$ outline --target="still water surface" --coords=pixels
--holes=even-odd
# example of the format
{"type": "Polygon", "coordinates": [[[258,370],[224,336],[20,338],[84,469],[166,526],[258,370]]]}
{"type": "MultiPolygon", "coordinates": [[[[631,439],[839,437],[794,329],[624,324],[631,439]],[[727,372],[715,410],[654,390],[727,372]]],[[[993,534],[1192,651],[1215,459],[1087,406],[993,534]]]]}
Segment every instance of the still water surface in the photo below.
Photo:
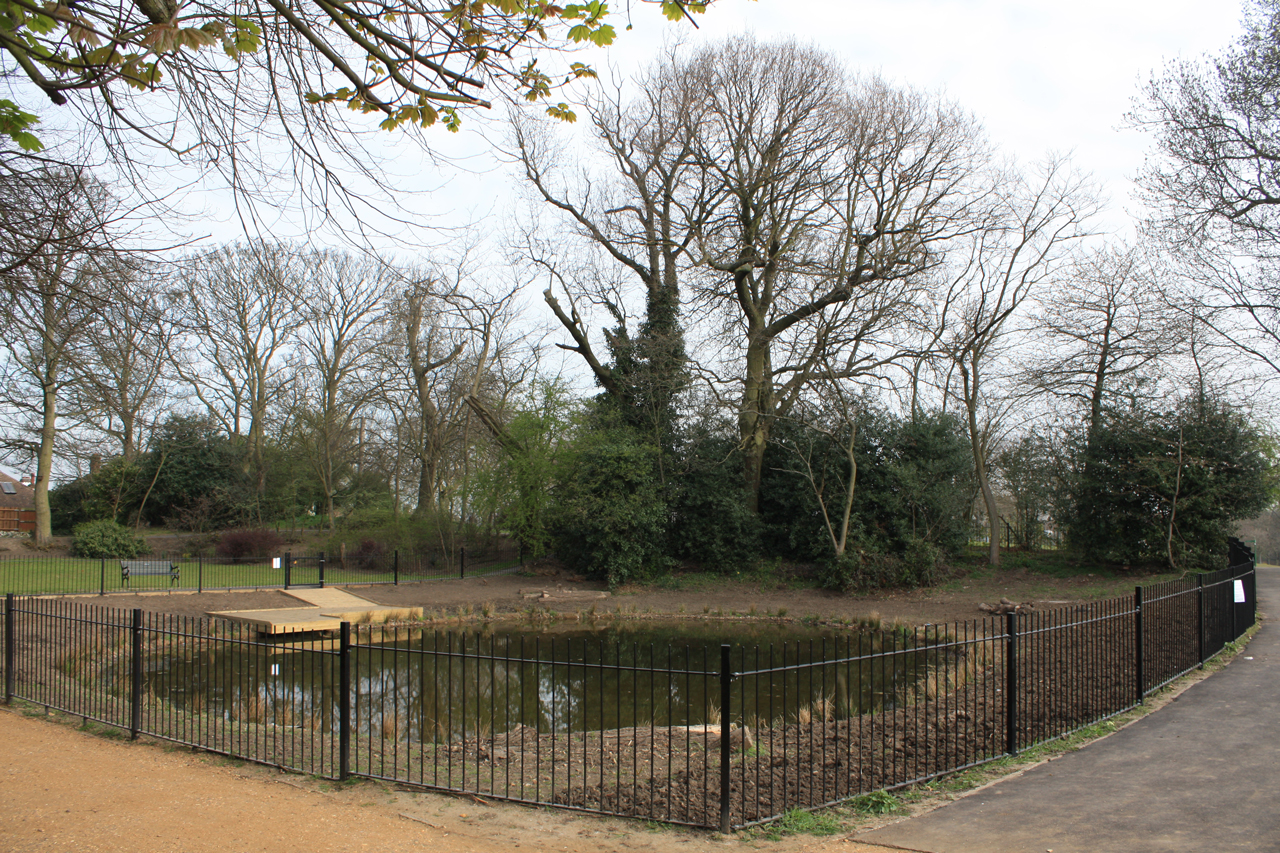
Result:
{"type": "MultiPolygon", "coordinates": [[[[718,721],[721,703],[721,646],[731,645],[731,718],[755,727],[810,716],[842,718],[899,704],[917,687],[925,668],[938,665],[939,652],[893,635],[744,622],[673,623],[628,620],[597,629],[544,630],[500,625],[480,632],[456,633],[403,629],[396,633],[356,637],[352,655],[352,706],[355,731],[371,736],[419,742],[447,742],[511,730],[520,724],[545,732],[695,725],[718,721]]],[[[332,648],[287,648],[251,642],[173,654],[150,674],[152,690],[180,707],[276,725],[332,729],[338,721],[338,656],[332,648]]]]}

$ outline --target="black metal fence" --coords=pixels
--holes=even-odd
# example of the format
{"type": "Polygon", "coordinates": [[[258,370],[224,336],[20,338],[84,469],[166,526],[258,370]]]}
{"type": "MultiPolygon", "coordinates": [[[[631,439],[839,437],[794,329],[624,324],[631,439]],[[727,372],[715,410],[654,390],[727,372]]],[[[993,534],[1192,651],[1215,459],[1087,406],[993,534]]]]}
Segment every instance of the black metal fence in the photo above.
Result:
{"type": "Polygon", "coordinates": [[[287,554],[260,558],[229,558],[205,555],[149,555],[138,559],[55,557],[40,555],[0,558],[0,589],[24,595],[83,594],[159,589],[200,591],[309,586],[386,584],[514,572],[523,564],[523,553],[517,545],[495,547],[467,546],[455,549],[411,554],[397,551],[374,554],[287,554]],[[145,563],[150,567],[126,573],[125,563],[145,563]]]}
{"type": "Polygon", "coordinates": [[[343,625],[337,636],[301,636],[268,642],[239,625],[10,595],[4,609],[5,696],[174,742],[329,778],[370,777],[431,789],[727,830],[955,771],[1059,737],[1131,708],[1153,690],[1201,664],[1255,621],[1255,576],[1251,553],[1233,542],[1231,566],[1222,572],[1137,588],[1132,597],[941,626],[839,634],[828,639],[760,646],[698,645],[649,647],[549,635],[519,639],[485,633],[445,634],[417,625],[343,625]]]}

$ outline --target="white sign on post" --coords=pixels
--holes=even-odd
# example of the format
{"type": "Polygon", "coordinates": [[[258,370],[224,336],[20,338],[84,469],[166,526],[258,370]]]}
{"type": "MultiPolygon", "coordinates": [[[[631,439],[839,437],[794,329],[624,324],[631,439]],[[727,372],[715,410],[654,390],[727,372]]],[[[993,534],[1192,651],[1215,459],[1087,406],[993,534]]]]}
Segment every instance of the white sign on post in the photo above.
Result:
{"type": "Polygon", "coordinates": [[[277,569],[281,568],[281,558],[275,556],[272,560],[272,568],[277,569]]]}
{"type": "Polygon", "coordinates": [[[1242,580],[1237,579],[1233,581],[1234,591],[1234,603],[1246,603],[1246,597],[1243,582],[1242,580]]]}

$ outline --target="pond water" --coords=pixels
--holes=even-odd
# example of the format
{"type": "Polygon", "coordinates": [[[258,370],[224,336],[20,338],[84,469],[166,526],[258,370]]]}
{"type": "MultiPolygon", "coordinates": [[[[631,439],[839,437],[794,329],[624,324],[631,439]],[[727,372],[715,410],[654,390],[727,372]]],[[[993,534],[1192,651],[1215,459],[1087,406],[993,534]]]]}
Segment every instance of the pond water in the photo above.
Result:
{"type": "MultiPolygon", "coordinates": [[[[721,645],[731,645],[731,718],[755,727],[812,718],[843,718],[909,701],[928,669],[940,665],[943,653],[916,637],[875,632],[841,632],[800,626],[745,622],[675,623],[616,621],[594,631],[576,626],[551,630],[499,625],[481,632],[457,633],[417,630],[354,636],[351,657],[352,707],[356,730],[373,736],[418,742],[447,742],[527,726],[543,731],[587,731],[645,726],[692,726],[719,721],[721,704],[721,645]]],[[[179,707],[279,725],[332,729],[338,720],[338,656],[332,646],[274,646],[264,643],[239,643],[171,654],[148,673],[151,690],[179,707]]]]}

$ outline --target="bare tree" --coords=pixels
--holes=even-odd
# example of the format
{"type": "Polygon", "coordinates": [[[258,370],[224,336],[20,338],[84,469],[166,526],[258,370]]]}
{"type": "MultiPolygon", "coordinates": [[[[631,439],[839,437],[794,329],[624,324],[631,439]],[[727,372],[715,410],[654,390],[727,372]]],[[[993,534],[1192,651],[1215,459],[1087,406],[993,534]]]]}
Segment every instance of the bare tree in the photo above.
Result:
{"type": "Polygon", "coordinates": [[[99,210],[82,204],[83,183],[80,179],[54,180],[50,177],[59,174],[89,178],[89,171],[83,166],[61,167],[55,160],[14,151],[0,147],[0,287],[22,287],[22,268],[38,259],[41,254],[91,251],[97,253],[110,253],[114,225],[133,212],[117,201],[108,209],[99,210]],[[79,207],[76,217],[51,215],[50,211],[71,211],[79,207]]]}
{"type": "Polygon", "coordinates": [[[287,359],[298,345],[298,333],[304,317],[301,303],[304,262],[301,249],[281,244],[257,242],[229,245],[187,258],[181,263],[172,300],[182,334],[170,348],[173,365],[189,391],[230,436],[246,436],[246,470],[255,476],[259,500],[265,491],[267,474],[264,457],[269,417],[293,375],[287,359]]]}
{"type": "Polygon", "coordinates": [[[1039,357],[1033,355],[1025,373],[1031,387],[1070,402],[1084,412],[1089,436],[1099,427],[1105,402],[1123,382],[1132,393],[1138,379],[1154,379],[1186,345],[1186,325],[1166,301],[1151,258],[1136,247],[1115,244],[1098,247],[1078,257],[1070,266],[1062,268],[1050,293],[1046,293],[1032,313],[1030,333],[1034,336],[1039,357]]]}
{"type": "Polygon", "coordinates": [[[48,490],[60,428],[60,403],[77,375],[74,369],[87,345],[85,331],[95,321],[103,281],[120,274],[120,254],[96,251],[107,238],[103,231],[120,216],[120,207],[107,189],[84,171],[62,170],[46,172],[40,179],[48,185],[48,192],[41,197],[49,236],[3,277],[4,288],[0,288],[0,318],[8,332],[3,340],[6,354],[3,379],[4,409],[12,420],[5,431],[4,451],[36,460],[35,504],[37,544],[48,544],[51,534],[48,490]],[[93,235],[82,244],[75,235],[93,235]]]}
{"type": "Polygon", "coordinates": [[[1280,4],[1275,0],[1253,0],[1247,5],[1243,32],[1236,43],[1216,57],[1172,63],[1149,81],[1129,118],[1132,124],[1153,134],[1157,150],[1138,179],[1152,213],[1146,230],[1180,261],[1183,288],[1174,301],[1244,353],[1261,361],[1272,371],[1280,370],[1280,289],[1276,286],[1280,252],[1280,112],[1276,108],[1280,82],[1280,4]]]}
{"type": "Polygon", "coordinates": [[[637,361],[649,370],[648,386],[678,393],[686,370],[699,370],[736,409],[747,491],[753,510],[757,505],[763,456],[773,421],[787,413],[831,353],[841,352],[840,379],[878,370],[900,355],[896,346],[886,346],[906,317],[918,312],[925,292],[917,274],[931,265],[930,247],[964,230],[964,210],[973,200],[969,180],[985,149],[972,119],[950,105],[870,79],[855,82],[832,56],[790,43],[763,44],[741,37],[689,53],[668,55],[641,82],[643,94],[631,103],[617,99],[593,112],[595,134],[610,161],[611,179],[580,175],[565,188],[554,186],[540,140],[518,129],[517,147],[527,174],[542,198],[570,215],[581,235],[646,285],[646,315],[636,342],[624,333],[625,294],[617,295],[607,275],[583,282],[545,263],[572,298],[566,308],[548,291],[552,310],[602,386],[613,395],[642,394],[619,381],[637,361]],[[585,304],[602,308],[619,324],[605,335],[613,359],[601,358],[590,339],[585,304]],[[683,324],[674,318],[677,303],[707,341],[693,365],[685,359],[683,324]]]}
{"type": "Polygon", "coordinates": [[[383,259],[333,252],[307,253],[299,303],[305,307],[299,330],[297,411],[295,415],[310,440],[310,461],[325,501],[324,510],[331,529],[336,525],[336,496],[351,472],[356,456],[358,431],[364,408],[379,396],[382,380],[375,371],[377,353],[384,339],[386,310],[396,276],[383,259]]]}
{"type": "Polygon", "coordinates": [[[946,292],[937,328],[943,330],[942,345],[961,381],[954,392],[964,407],[977,480],[986,511],[990,534],[989,563],[999,565],[999,515],[988,466],[994,447],[994,427],[999,417],[988,417],[987,375],[1005,345],[1011,319],[1040,285],[1053,277],[1075,242],[1088,234],[1088,223],[1098,208],[1092,185],[1061,160],[1050,160],[1031,173],[1011,169],[1000,182],[985,218],[969,240],[967,251],[954,251],[948,260],[946,292]]]}
{"type": "Polygon", "coordinates": [[[169,383],[173,378],[168,357],[176,330],[162,311],[162,301],[155,296],[158,284],[166,274],[157,264],[113,264],[112,274],[98,280],[103,289],[92,320],[84,330],[85,345],[78,363],[74,390],[75,408],[83,414],[85,421],[115,444],[111,451],[129,462],[145,444],[147,435],[171,390],[169,383]]]}
{"type": "Polygon", "coordinates": [[[1274,256],[1280,245],[1280,119],[1275,96],[1280,87],[1280,4],[1273,0],[1252,0],[1246,10],[1244,32],[1235,45],[1218,56],[1199,61],[1177,60],[1149,81],[1129,118],[1132,123],[1154,134],[1157,148],[1139,180],[1156,213],[1155,222],[1174,244],[1191,245],[1207,240],[1231,240],[1243,252],[1274,256]]]}
{"type": "Polygon", "coordinates": [[[595,263],[569,264],[561,240],[550,244],[530,235],[521,251],[527,260],[553,280],[543,297],[574,343],[560,346],[581,356],[602,388],[614,399],[625,421],[664,448],[671,449],[678,397],[689,383],[681,316],[681,278],[695,260],[696,238],[713,209],[719,190],[709,184],[694,147],[692,124],[700,105],[687,67],[669,57],[642,76],[639,95],[627,102],[616,89],[611,98],[599,98],[588,107],[593,134],[609,166],[603,175],[584,167],[568,170],[558,164],[563,154],[546,128],[524,117],[513,124],[514,151],[532,187],[543,201],[564,215],[579,239],[598,250],[604,264],[615,264],[640,286],[645,310],[633,327],[629,325],[628,288],[595,263]],[[600,352],[579,304],[586,302],[605,312],[614,325],[601,333],[607,353],[600,352]],[[567,309],[555,294],[557,283],[569,302],[567,309]]]}
{"type": "Polygon", "coordinates": [[[466,427],[472,413],[465,400],[478,383],[476,373],[486,371],[509,311],[514,291],[489,298],[473,284],[468,287],[464,261],[450,275],[411,269],[404,271],[400,293],[391,306],[393,332],[389,333],[382,371],[385,381],[384,393],[406,450],[416,467],[416,515],[425,516],[454,490],[445,486],[449,461],[464,462],[468,454],[466,427]]]}
{"type": "Polygon", "coordinates": [[[920,276],[933,263],[935,248],[968,228],[966,211],[980,192],[972,177],[986,154],[976,124],[957,108],[911,91],[895,90],[877,79],[852,80],[831,56],[792,44],[761,45],[742,37],[695,56],[700,99],[706,104],[697,127],[698,154],[726,199],[699,237],[706,269],[694,285],[693,301],[720,316],[738,396],[738,426],[746,486],[753,509],[758,496],[764,453],[774,420],[787,414],[809,382],[830,364],[835,381],[873,372],[904,354],[890,339],[920,307],[925,294],[920,276]]]}

